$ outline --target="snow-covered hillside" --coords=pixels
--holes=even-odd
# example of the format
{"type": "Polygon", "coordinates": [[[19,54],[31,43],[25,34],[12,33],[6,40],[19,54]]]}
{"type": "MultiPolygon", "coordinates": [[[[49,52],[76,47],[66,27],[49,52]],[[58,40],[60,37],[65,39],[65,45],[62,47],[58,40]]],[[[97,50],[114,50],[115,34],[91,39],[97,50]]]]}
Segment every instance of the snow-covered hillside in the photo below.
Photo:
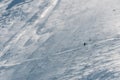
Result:
{"type": "Polygon", "coordinates": [[[0,80],[120,80],[120,21],[120,0],[0,0],[0,80]]]}

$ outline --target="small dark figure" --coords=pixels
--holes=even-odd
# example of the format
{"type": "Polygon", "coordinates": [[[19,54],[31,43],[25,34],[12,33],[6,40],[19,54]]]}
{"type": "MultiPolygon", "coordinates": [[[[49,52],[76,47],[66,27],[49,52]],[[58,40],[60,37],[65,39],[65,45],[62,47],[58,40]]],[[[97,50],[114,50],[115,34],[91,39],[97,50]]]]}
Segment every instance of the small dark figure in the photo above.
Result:
{"type": "Polygon", "coordinates": [[[88,44],[84,42],[84,44],[82,45],[86,46],[88,44]]]}

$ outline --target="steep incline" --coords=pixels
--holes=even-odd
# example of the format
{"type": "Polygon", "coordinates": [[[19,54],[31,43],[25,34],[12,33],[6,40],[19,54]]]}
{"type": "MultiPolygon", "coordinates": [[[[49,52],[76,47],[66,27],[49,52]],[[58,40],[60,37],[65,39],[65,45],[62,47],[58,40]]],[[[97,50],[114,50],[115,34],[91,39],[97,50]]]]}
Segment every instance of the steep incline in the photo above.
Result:
{"type": "Polygon", "coordinates": [[[119,33],[120,27],[120,9],[119,0],[61,0],[18,0],[20,1],[12,0],[0,0],[0,80],[119,80],[120,78],[120,62],[119,64],[120,58],[120,31],[119,33]]]}

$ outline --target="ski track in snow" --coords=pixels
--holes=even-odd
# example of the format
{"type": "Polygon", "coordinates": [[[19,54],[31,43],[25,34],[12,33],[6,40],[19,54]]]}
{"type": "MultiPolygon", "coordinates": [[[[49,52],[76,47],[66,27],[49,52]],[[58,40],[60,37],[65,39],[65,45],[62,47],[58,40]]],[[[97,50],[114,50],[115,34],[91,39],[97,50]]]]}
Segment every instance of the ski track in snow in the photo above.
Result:
{"type": "Polygon", "coordinates": [[[95,0],[39,0],[0,0],[0,80],[119,80],[120,78],[120,34],[119,30],[120,30],[119,24],[120,18],[120,9],[119,5],[120,1],[118,0],[101,0],[103,1],[95,0]]]}

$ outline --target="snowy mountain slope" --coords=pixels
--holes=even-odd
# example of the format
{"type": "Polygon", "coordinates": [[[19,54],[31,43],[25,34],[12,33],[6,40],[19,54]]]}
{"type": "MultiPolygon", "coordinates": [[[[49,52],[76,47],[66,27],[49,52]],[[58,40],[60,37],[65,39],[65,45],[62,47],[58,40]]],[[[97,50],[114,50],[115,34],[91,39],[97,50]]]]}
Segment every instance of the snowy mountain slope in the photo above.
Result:
{"type": "Polygon", "coordinates": [[[1,4],[0,9],[0,80],[119,80],[120,71],[119,67],[120,67],[119,49],[120,47],[120,32],[119,34],[120,26],[119,22],[120,18],[120,9],[119,5],[120,1],[118,0],[100,0],[102,1],[96,0],[58,0],[19,0],[18,2],[15,0],[1,0],[0,3],[1,4]]]}

